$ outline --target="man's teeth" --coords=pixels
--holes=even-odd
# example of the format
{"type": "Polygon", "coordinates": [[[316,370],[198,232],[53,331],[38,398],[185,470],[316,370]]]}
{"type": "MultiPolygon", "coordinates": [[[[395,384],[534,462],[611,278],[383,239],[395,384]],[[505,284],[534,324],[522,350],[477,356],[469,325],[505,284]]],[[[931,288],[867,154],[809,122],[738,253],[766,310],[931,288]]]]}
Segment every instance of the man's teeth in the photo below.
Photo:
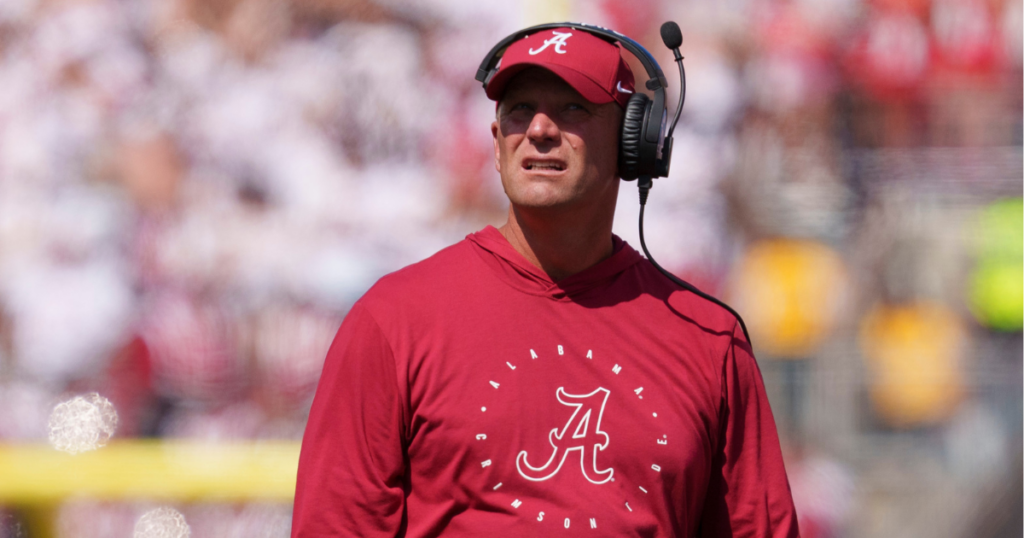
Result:
{"type": "Polygon", "coordinates": [[[554,164],[540,163],[534,163],[527,165],[527,170],[561,170],[563,169],[561,165],[554,164]]]}

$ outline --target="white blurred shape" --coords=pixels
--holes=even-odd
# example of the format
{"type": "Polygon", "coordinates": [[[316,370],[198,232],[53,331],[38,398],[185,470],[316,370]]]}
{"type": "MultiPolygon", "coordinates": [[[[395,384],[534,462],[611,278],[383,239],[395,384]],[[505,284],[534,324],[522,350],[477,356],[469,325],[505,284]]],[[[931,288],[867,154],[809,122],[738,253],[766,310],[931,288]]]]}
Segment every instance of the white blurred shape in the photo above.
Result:
{"type": "MultiPolygon", "coordinates": [[[[704,48],[701,60],[688,63],[686,67],[691,82],[687,88],[687,98],[684,104],[684,118],[693,123],[696,128],[711,131],[715,131],[727,128],[739,108],[741,99],[741,84],[736,71],[725,56],[719,51],[712,48],[704,48]]],[[[676,68],[672,66],[663,68],[672,71],[670,84],[678,84],[676,68]]],[[[670,112],[674,113],[678,94],[674,94],[671,98],[670,112]]]]}
{"type": "Polygon", "coordinates": [[[6,384],[0,384],[0,409],[5,410],[0,415],[0,439],[9,440],[42,440],[48,437],[48,416],[51,411],[51,393],[42,385],[19,379],[14,379],[6,384]]]}
{"type": "Polygon", "coordinates": [[[297,402],[312,396],[322,368],[324,359],[341,322],[333,316],[308,308],[279,305],[264,309],[257,318],[254,339],[256,360],[267,379],[272,381],[272,389],[297,402]]]}
{"type": "Polygon", "coordinates": [[[163,507],[149,511],[142,515],[136,523],[133,534],[134,538],[187,538],[191,536],[191,531],[183,515],[174,509],[163,507]]]}
{"type": "MultiPolygon", "coordinates": [[[[731,164],[731,148],[735,143],[731,138],[712,135],[681,123],[674,134],[673,162],[669,177],[656,179],[645,209],[645,241],[652,255],[665,269],[686,274],[683,278],[709,277],[720,272],[727,246],[724,199],[717,185],[731,164]]],[[[638,226],[639,207],[636,183],[623,183],[620,187],[613,232],[639,250],[640,246],[638,226]]],[[[710,282],[694,283],[699,286],[710,282]]]]}
{"type": "Polygon", "coordinates": [[[36,7],[36,0],[6,0],[0,3],[0,21],[7,23],[24,23],[29,21],[36,7]]]}
{"type": "Polygon", "coordinates": [[[24,259],[7,274],[0,286],[4,300],[15,320],[13,341],[18,370],[36,379],[55,382],[77,375],[97,366],[122,339],[133,310],[133,297],[127,281],[116,260],[101,258],[80,263],[52,263],[48,260],[24,259]]]}
{"type": "Polygon", "coordinates": [[[143,329],[143,337],[152,354],[154,380],[158,391],[162,394],[178,398],[187,398],[210,401],[231,398],[244,383],[245,365],[237,348],[234,318],[220,303],[196,299],[185,293],[167,291],[153,298],[143,329]]]}
{"type": "Polygon", "coordinates": [[[54,448],[71,454],[94,450],[105,445],[114,433],[118,420],[116,411],[110,401],[96,393],[90,393],[84,396],[77,396],[56,406],[50,416],[49,423],[49,441],[54,448]]]}
{"type": "Polygon", "coordinates": [[[302,271],[297,273],[294,286],[299,294],[308,300],[329,308],[343,310],[356,300],[386,271],[379,260],[380,256],[371,249],[340,240],[325,240],[318,252],[311,256],[302,271]]]}
{"type": "Polygon", "coordinates": [[[793,501],[800,517],[801,525],[808,525],[821,530],[821,536],[830,536],[837,535],[836,529],[840,528],[852,510],[857,486],[854,476],[846,466],[837,461],[827,457],[815,455],[799,461],[788,471],[793,497],[793,501]]]}
{"type": "Polygon", "coordinates": [[[54,520],[55,532],[52,538],[96,538],[129,537],[138,516],[138,510],[133,504],[84,498],[74,498],[61,503],[56,509],[54,520]]]}
{"type": "Polygon", "coordinates": [[[927,31],[919,20],[913,15],[901,13],[881,16],[869,26],[868,49],[869,60],[877,72],[889,78],[891,83],[904,84],[916,81],[926,70],[929,60],[929,43],[927,31]]]}
{"type": "Polygon", "coordinates": [[[258,538],[286,538],[290,536],[291,524],[291,512],[288,506],[264,504],[250,504],[238,516],[234,522],[232,536],[258,538]]]}
{"type": "Polygon", "coordinates": [[[959,409],[947,426],[944,435],[945,449],[951,470],[966,484],[979,484],[995,479],[1012,465],[1008,436],[1000,422],[991,410],[979,403],[966,403],[959,409]]]}
{"type": "Polygon", "coordinates": [[[1019,0],[1011,1],[1007,1],[1003,9],[1002,21],[1003,43],[1004,51],[1011,65],[1017,68],[1021,67],[1024,56],[1024,38],[1021,37],[1024,32],[1024,3],[1019,0]]]}

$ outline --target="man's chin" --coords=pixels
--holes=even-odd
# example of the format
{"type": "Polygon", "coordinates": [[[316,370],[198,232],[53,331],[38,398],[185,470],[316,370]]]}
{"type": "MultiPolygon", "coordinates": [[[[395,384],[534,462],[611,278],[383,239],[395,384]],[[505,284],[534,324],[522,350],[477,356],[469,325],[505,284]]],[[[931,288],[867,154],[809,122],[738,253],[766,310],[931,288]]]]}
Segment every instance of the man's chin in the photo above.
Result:
{"type": "Polygon", "coordinates": [[[531,192],[517,193],[508,193],[510,202],[515,206],[526,209],[533,209],[538,210],[563,208],[571,205],[572,197],[565,193],[555,192],[545,189],[539,189],[531,192]]]}

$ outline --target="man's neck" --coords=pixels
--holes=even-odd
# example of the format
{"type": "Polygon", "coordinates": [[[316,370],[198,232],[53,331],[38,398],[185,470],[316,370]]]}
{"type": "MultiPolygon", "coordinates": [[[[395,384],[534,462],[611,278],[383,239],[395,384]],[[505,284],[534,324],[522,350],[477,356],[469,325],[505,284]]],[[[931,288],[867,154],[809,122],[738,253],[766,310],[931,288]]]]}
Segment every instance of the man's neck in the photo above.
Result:
{"type": "Polygon", "coordinates": [[[613,206],[607,215],[593,218],[579,218],[575,215],[539,215],[535,212],[510,206],[508,221],[499,230],[514,249],[526,258],[530,263],[544,271],[552,280],[556,282],[582,271],[609,257],[613,253],[612,228],[613,206]]]}

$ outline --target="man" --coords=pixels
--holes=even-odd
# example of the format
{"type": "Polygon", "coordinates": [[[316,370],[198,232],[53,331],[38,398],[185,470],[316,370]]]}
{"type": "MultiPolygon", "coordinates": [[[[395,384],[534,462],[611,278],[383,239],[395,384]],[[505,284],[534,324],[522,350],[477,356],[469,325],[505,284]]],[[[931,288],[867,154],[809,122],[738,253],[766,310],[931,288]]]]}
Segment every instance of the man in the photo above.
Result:
{"type": "Polygon", "coordinates": [[[551,534],[598,536],[797,536],[796,521],[774,424],[757,367],[735,318],[720,307],[677,287],[611,232],[618,187],[617,149],[625,102],[634,90],[633,76],[614,45],[580,30],[562,29],[537,33],[510,46],[486,93],[499,104],[492,128],[497,168],[510,201],[508,220],[500,229],[487,228],[417,264],[382,278],[350,311],[328,355],[303,442],[293,520],[293,537],[360,536],[545,536],[551,534]],[[585,54],[587,63],[566,59],[585,54]]]}

